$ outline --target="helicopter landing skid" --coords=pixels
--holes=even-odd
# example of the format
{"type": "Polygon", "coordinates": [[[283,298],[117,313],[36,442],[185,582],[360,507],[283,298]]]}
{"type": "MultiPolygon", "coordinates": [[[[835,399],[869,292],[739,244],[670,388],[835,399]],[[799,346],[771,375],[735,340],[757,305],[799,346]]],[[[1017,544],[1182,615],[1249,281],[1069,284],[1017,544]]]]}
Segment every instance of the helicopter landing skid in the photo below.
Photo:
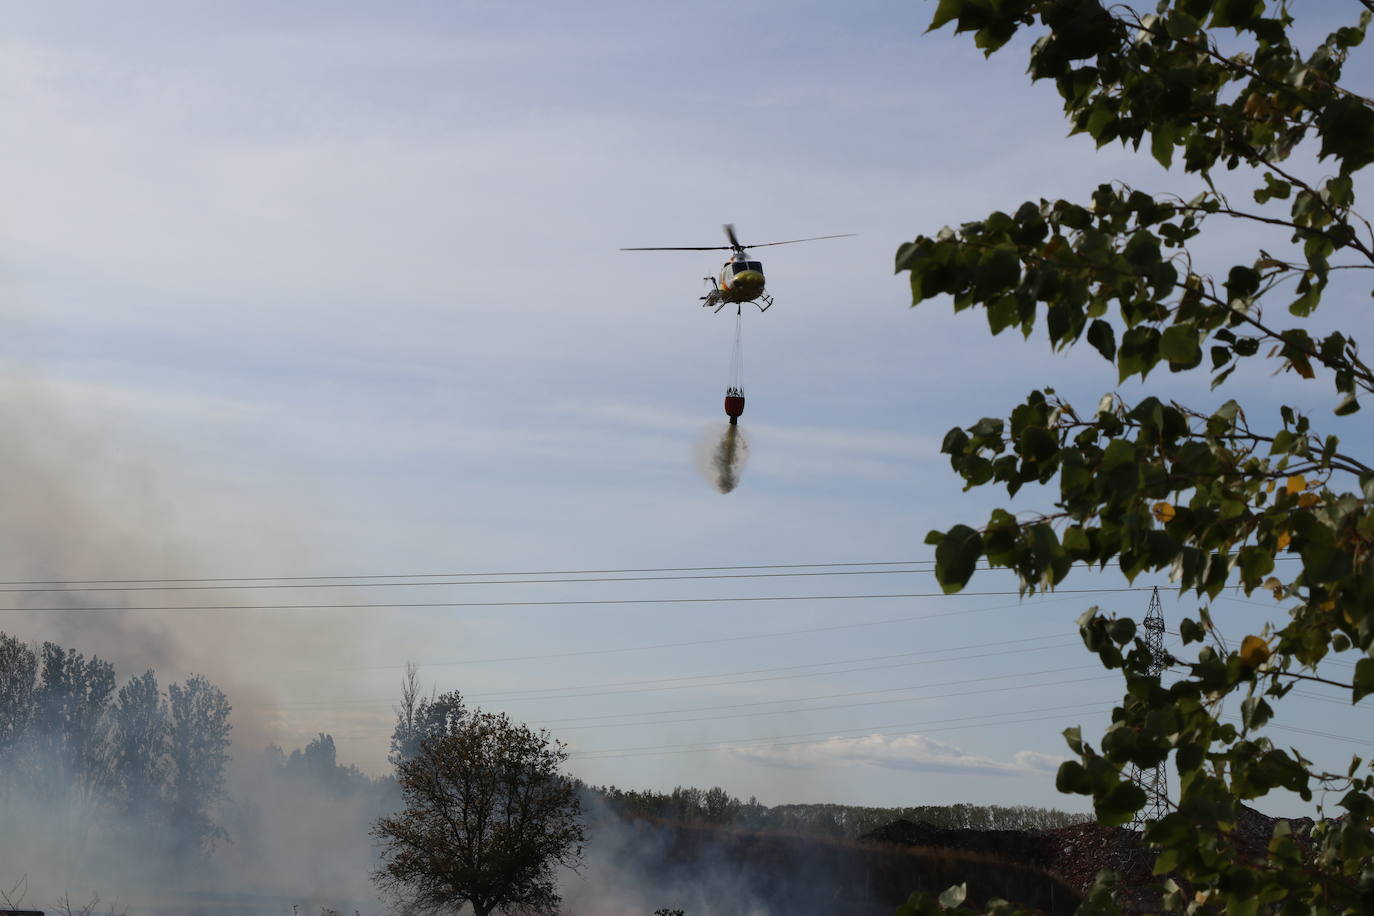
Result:
{"type": "MultiPolygon", "coordinates": [[[[731,304],[731,300],[725,297],[722,290],[714,284],[713,278],[706,278],[712,281],[713,287],[707,294],[701,297],[703,307],[713,308],[716,313],[724,309],[727,305],[731,304]]],[[[761,293],[753,302],[762,312],[766,312],[774,303],[773,297],[766,293],[761,293]]]]}
{"type": "Polygon", "coordinates": [[[711,284],[711,288],[706,295],[699,297],[702,301],[702,305],[707,308],[714,307],[717,314],[728,302],[721,296],[721,291],[714,278],[710,277],[704,278],[711,284]]]}

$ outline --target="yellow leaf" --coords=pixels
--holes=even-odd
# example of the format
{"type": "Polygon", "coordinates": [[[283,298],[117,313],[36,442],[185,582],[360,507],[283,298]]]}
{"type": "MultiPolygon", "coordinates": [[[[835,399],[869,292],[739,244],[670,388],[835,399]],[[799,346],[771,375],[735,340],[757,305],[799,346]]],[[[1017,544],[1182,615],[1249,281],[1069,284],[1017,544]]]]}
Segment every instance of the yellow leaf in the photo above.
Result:
{"type": "Polygon", "coordinates": [[[1269,659],[1272,653],[1264,639],[1254,635],[1248,635],[1243,639],[1239,654],[1241,663],[1247,667],[1257,667],[1269,659]]]}
{"type": "Polygon", "coordinates": [[[1291,535],[1285,531],[1284,532],[1280,532],[1277,538],[1277,550],[1285,550],[1291,541],[1291,535]]]}
{"type": "Polygon", "coordinates": [[[1309,361],[1304,355],[1296,355],[1290,358],[1289,363],[1300,376],[1306,379],[1310,379],[1314,378],[1314,373],[1309,361]]]}
{"type": "Polygon", "coordinates": [[[1275,484],[1274,480],[1270,479],[1265,484],[1264,488],[1265,492],[1271,492],[1274,490],[1275,484]]]}
{"type": "Polygon", "coordinates": [[[1336,607],[1336,603],[1334,599],[1330,599],[1319,604],[1318,609],[1328,613],[1334,611],[1336,607]]]}
{"type": "Polygon", "coordinates": [[[1158,502],[1153,507],[1153,514],[1156,520],[1162,523],[1166,523],[1170,521],[1175,517],[1176,513],[1175,507],[1166,502],[1158,502]]]}
{"type": "Polygon", "coordinates": [[[1300,495],[1298,501],[1299,506],[1303,508],[1310,508],[1320,503],[1320,498],[1316,493],[1307,492],[1300,495]]]}
{"type": "Polygon", "coordinates": [[[1294,494],[1301,492],[1306,486],[1306,481],[1304,475],[1294,475],[1287,478],[1286,489],[1287,493],[1294,494]]]}

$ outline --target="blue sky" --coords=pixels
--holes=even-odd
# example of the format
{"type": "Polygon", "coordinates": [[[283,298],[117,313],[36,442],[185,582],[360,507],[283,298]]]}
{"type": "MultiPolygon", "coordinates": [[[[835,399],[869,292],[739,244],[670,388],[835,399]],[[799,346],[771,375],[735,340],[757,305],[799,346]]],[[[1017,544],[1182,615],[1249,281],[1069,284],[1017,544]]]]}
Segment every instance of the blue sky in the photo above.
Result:
{"type": "MultiPolygon", "coordinates": [[[[5,167],[0,174],[0,408],[13,431],[2,456],[16,501],[0,528],[8,579],[316,575],[710,566],[927,559],[926,531],[985,515],[992,494],[962,494],[937,446],[948,427],[1005,411],[1030,388],[1048,384],[1090,404],[1116,384],[1092,353],[1052,354],[1042,342],[987,337],[982,319],[934,302],[914,311],[891,257],[902,240],[1038,196],[1082,199],[1106,179],[1191,194],[1196,184],[1141,157],[1068,137],[1053,90],[1026,83],[1023,48],[985,60],[966,38],[921,34],[933,8],[923,4],[276,4],[7,4],[0,59],[5,167]],[[621,253],[622,245],[716,245],[728,220],[748,242],[853,231],[854,238],[761,250],[776,308],[744,316],[749,463],[739,490],[722,497],[703,481],[693,457],[718,429],[734,322],[696,305],[717,253],[621,253]]],[[[401,667],[415,661],[424,682],[547,726],[570,743],[581,776],[628,786],[719,785],[762,800],[913,804],[961,801],[1079,806],[1052,790],[1064,725],[1101,729],[1114,689],[1075,645],[1073,619],[1093,602],[1143,613],[1145,594],[1055,595],[1021,605],[1006,597],[694,605],[219,612],[7,612],[0,626],[115,657],[123,671],[209,672],[239,704],[239,753],[333,731],[343,759],[380,773],[401,667]],[[820,664],[801,677],[668,690],[595,686],[820,664]],[[516,699],[508,690],[567,687],[573,696],[516,699]]],[[[120,595],[110,603],[464,602],[936,592],[929,575],[340,590],[120,595]]],[[[1256,373],[1227,387],[1265,408],[1290,395],[1322,415],[1326,393],[1256,373]]],[[[1220,402],[1198,379],[1157,377],[1148,387],[1205,407],[1220,402]]],[[[1333,733],[1359,727],[1353,713],[1315,701],[1301,718],[1333,733]]],[[[1360,331],[1354,306],[1334,302],[1324,319],[1360,331]]],[[[1203,253],[1251,251],[1255,239],[1232,233],[1203,253]]],[[[1255,627],[1257,605],[1235,605],[1236,638],[1255,627]]],[[[992,573],[974,579],[975,591],[1005,591],[1012,583],[992,573]]],[[[1116,577],[1079,575],[1068,587],[1120,587],[1116,577]]],[[[1338,765],[1355,747],[1312,739],[1338,765]]]]}

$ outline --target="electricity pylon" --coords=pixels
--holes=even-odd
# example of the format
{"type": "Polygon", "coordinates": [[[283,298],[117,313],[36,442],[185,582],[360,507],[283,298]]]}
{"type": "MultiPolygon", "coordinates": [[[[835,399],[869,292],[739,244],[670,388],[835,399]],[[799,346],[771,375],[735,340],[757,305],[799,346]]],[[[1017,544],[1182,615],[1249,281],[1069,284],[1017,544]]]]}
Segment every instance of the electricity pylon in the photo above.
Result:
{"type": "MultiPolygon", "coordinates": [[[[1148,797],[1145,806],[1137,812],[1130,828],[1134,830],[1143,830],[1146,825],[1158,820],[1168,813],[1168,782],[1166,766],[1162,763],[1148,770],[1143,770],[1137,766],[1132,766],[1131,777],[1145,792],[1148,797]]],[[[1149,674],[1158,677],[1165,668],[1164,634],[1165,626],[1157,587],[1154,587],[1143,625],[1143,641],[1150,655],[1149,674]]]]}

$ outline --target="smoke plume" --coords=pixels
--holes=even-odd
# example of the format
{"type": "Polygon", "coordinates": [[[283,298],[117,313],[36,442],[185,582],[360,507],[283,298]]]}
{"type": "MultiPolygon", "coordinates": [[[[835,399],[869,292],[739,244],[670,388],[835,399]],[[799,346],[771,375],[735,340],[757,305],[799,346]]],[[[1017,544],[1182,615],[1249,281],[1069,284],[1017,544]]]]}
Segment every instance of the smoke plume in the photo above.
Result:
{"type": "MultiPolygon", "coordinates": [[[[13,592],[0,601],[0,629],[36,651],[47,640],[111,667],[108,686],[115,692],[152,668],[163,688],[201,673],[225,690],[232,706],[227,793],[211,816],[224,833],[213,854],[187,864],[167,852],[177,833],[122,804],[127,796],[105,790],[111,767],[89,767],[92,778],[72,779],[52,766],[39,772],[53,784],[49,793],[28,793],[19,777],[53,758],[36,752],[9,760],[0,752],[0,892],[22,884],[29,904],[43,909],[65,893],[83,902],[95,894],[136,914],[259,912],[243,898],[249,892],[272,896],[260,909],[278,914],[281,898],[365,903],[374,896],[367,876],[373,857],[366,824],[392,805],[385,786],[358,779],[358,787],[342,793],[295,775],[264,776],[263,747],[283,739],[280,712],[261,672],[300,666],[307,659],[348,659],[352,651],[352,628],[312,614],[218,613],[151,610],[151,606],[204,603],[173,592],[39,592],[13,592]]],[[[228,534],[217,502],[175,485],[180,467],[174,454],[161,463],[144,459],[161,453],[133,430],[69,411],[70,401],[40,381],[0,372],[0,418],[9,433],[0,440],[0,480],[4,481],[5,511],[0,518],[0,550],[6,580],[126,579],[141,576],[182,577],[220,573],[268,555],[228,534]]],[[[306,562],[289,520],[269,519],[263,521],[243,528],[274,533],[260,538],[288,562],[306,562]]],[[[91,754],[107,763],[106,743],[93,741],[91,754]]]]}

